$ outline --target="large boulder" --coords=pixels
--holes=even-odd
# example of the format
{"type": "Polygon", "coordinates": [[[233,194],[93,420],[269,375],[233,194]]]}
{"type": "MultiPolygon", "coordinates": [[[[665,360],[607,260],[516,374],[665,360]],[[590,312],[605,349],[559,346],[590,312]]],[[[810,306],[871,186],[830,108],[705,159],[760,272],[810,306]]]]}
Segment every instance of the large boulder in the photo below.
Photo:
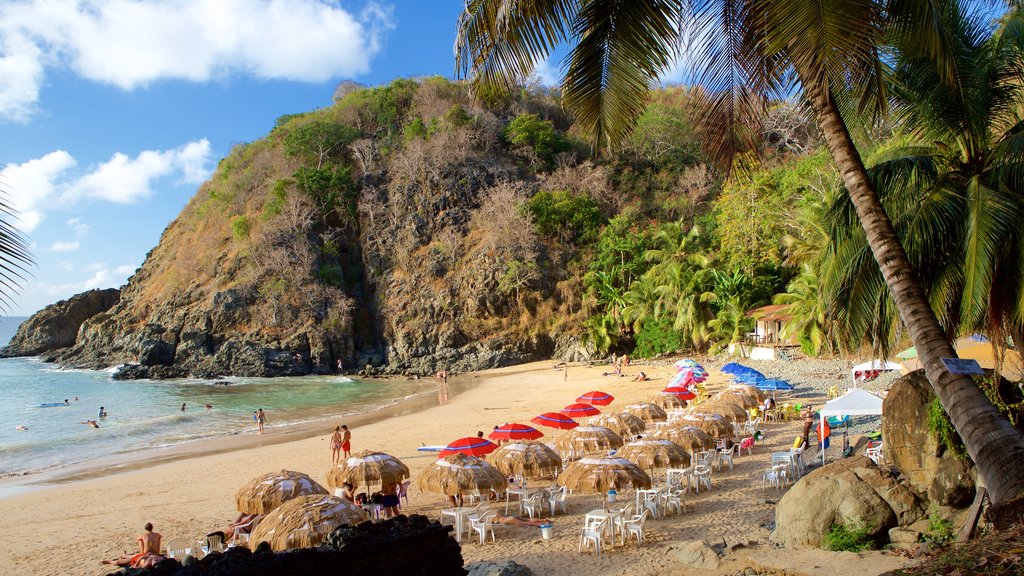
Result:
{"type": "Polygon", "coordinates": [[[17,332],[8,345],[0,350],[0,357],[33,356],[74,345],[81,325],[90,318],[109,309],[119,301],[120,293],[119,289],[96,289],[79,294],[46,307],[21,324],[17,332]]]}
{"type": "Polygon", "coordinates": [[[935,396],[923,372],[919,370],[902,377],[894,383],[883,403],[882,436],[884,440],[884,456],[902,475],[914,490],[933,504],[943,506],[964,507],[972,502],[975,492],[975,471],[969,459],[962,459],[943,449],[928,424],[929,405],[935,396]]]}
{"type": "Polygon", "coordinates": [[[856,525],[864,528],[875,537],[883,538],[890,528],[910,524],[924,516],[924,511],[913,493],[886,474],[865,456],[857,456],[830,463],[811,472],[797,482],[780,500],[776,509],[776,527],[769,539],[788,547],[820,547],[823,537],[835,524],[856,525]]]}

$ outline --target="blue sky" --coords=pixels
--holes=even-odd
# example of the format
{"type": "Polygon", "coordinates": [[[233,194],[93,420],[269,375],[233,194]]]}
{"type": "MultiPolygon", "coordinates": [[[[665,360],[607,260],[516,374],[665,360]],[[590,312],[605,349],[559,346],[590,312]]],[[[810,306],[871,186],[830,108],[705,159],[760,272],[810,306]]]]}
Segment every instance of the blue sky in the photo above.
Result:
{"type": "Polygon", "coordinates": [[[0,163],[5,164],[0,183],[17,207],[37,261],[34,277],[16,298],[9,315],[25,315],[86,289],[121,286],[159,240],[159,236],[234,143],[256,140],[267,133],[279,115],[306,111],[329,104],[336,84],[347,78],[370,86],[408,75],[454,75],[452,48],[461,0],[420,0],[323,2],[316,0],[69,0],[7,1],[0,4],[0,163]]]}

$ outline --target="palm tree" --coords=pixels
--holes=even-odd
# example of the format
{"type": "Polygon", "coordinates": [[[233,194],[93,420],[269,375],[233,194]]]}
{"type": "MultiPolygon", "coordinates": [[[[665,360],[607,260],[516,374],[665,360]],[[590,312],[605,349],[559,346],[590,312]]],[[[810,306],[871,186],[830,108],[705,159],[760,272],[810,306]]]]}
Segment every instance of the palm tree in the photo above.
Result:
{"type": "Polygon", "coordinates": [[[713,320],[708,322],[708,327],[712,332],[713,338],[718,342],[711,348],[711,352],[718,352],[726,348],[731,344],[737,344],[740,349],[741,356],[746,358],[746,351],[743,344],[745,335],[753,330],[755,326],[755,318],[748,316],[742,302],[738,296],[732,296],[725,301],[724,305],[713,320]]]}
{"type": "Polygon", "coordinates": [[[596,150],[611,147],[623,139],[643,111],[648,90],[676,58],[683,34],[699,40],[698,60],[705,66],[701,78],[709,90],[705,100],[712,129],[724,136],[710,141],[712,150],[720,159],[752,144],[758,132],[745,123],[761,107],[762,95],[793,90],[795,77],[812,110],[901,317],[910,334],[928,378],[982,475],[994,504],[1024,495],[1024,436],[1001,415],[969,376],[949,373],[941,358],[956,357],[883,207],[843,115],[883,113],[888,97],[884,80],[886,61],[881,55],[889,40],[897,42],[902,54],[922,57],[936,68],[941,84],[963,99],[959,62],[945,58],[951,49],[946,28],[952,14],[961,9],[956,3],[919,0],[636,0],[632,1],[508,0],[467,0],[456,40],[457,67],[468,74],[475,85],[508,85],[528,75],[559,43],[571,43],[562,85],[563,104],[576,116],[576,126],[592,135],[596,150]]]}
{"type": "Polygon", "coordinates": [[[17,212],[11,203],[7,200],[8,196],[7,191],[0,187],[0,311],[8,311],[14,302],[13,298],[25,280],[28,273],[27,267],[34,263],[34,259],[23,234],[8,220],[17,220],[17,212]]]}
{"type": "MultiPolygon", "coordinates": [[[[1017,119],[1024,102],[1024,86],[1020,81],[1019,60],[1024,39],[1024,17],[1016,11],[1008,15],[1001,30],[994,35],[968,19],[955,29],[959,40],[951,57],[958,59],[965,99],[942,88],[932,67],[918,59],[902,59],[895,72],[897,123],[908,134],[896,139],[903,144],[881,152],[869,172],[918,277],[926,287],[933,307],[948,335],[985,331],[993,342],[1024,342],[1024,291],[1021,280],[1024,262],[1024,163],[1020,133],[1024,123],[1017,119]]],[[[874,341],[889,345],[898,320],[878,268],[870,264],[866,237],[857,223],[848,198],[840,197],[831,214],[833,275],[828,280],[838,287],[836,298],[855,303],[849,309],[845,323],[856,333],[871,333],[874,341]]]]}
{"type": "Polygon", "coordinates": [[[784,324],[782,335],[787,338],[795,335],[801,342],[805,341],[810,343],[814,353],[818,353],[826,346],[831,353],[835,351],[835,339],[831,329],[833,325],[829,311],[829,299],[820,282],[818,269],[812,263],[805,263],[801,266],[799,274],[787,285],[787,292],[775,295],[773,299],[774,303],[787,305],[785,310],[789,318],[784,324]]]}
{"type": "Polygon", "coordinates": [[[681,220],[675,223],[664,224],[653,234],[652,241],[655,247],[645,252],[644,259],[653,264],[642,277],[652,285],[655,297],[653,315],[658,318],[670,313],[674,314],[673,327],[683,333],[686,339],[698,349],[702,348],[706,337],[705,324],[713,317],[709,303],[715,295],[706,289],[711,280],[709,276],[709,259],[697,251],[700,240],[699,228],[684,229],[685,223],[681,220]]]}

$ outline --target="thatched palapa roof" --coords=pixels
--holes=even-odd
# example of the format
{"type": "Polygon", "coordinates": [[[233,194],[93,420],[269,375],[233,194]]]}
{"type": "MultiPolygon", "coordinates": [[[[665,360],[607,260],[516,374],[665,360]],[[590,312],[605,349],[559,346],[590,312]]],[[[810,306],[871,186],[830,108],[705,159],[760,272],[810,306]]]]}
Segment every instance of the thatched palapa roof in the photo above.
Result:
{"type": "Polygon", "coordinates": [[[299,472],[281,470],[281,471],[262,475],[254,479],[242,487],[236,494],[236,506],[239,511],[248,514],[266,514],[292,498],[308,495],[325,495],[329,492],[307,475],[299,472]]]}
{"type": "Polygon", "coordinates": [[[328,495],[312,495],[293,498],[272,511],[259,522],[249,538],[252,543],[267,541],[276,552],[294,548],[315,546],[321,543],[331,531],[342,525],[355,525],[367,519],[364,511],[359,507],[343,499],[328,495]]]}

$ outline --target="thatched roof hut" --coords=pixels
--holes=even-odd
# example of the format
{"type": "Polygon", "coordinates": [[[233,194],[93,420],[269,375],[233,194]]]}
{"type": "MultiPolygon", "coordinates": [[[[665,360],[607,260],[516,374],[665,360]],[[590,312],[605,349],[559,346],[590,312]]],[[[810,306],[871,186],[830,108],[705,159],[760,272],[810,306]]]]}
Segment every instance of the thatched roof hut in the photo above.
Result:
{"type": "Polygon", "coordinates": [[[272,511],[263,518],[252,532],[249,540],[254,543],[267,541],[276,552],[294,548],[317,546],[322,542],[331,531],[342,525],[355,525],[367,519],[366,514],[363,509],[343,499],[328,495],[312,495],[293,498],[272,511]]]}
{"type": "Polygon", "coordinates": [[[567,488],[571,491],[587,494],[592,493],[604,493],[613,487],[618,491],[626,488],[647,489],[651,487],[651,478],[634,463],[623,458],[594,458],[588,457],[571,463],[557,478],[557,484],[567,488]]]}
{"type": "Polygon", "coordinates": [[[329,488],[334,489],[340,487],[346,482],[352,483],[354,487],[398,483],[410,477],[409,467],[393,456],[379,452],[365,451],[357,455],[349,458],[329,470],[327,474],[327,483],[329,488]]]}
{"type": "Polygon", "coordinates": [[[487,456],[487,461],[494,465],[503,475],[516,475],[529,478],[552,477],[556,475],[562,464],[562,459],[557,453],[545,444],[537,441],[517,441],[502,446],[496,451],[487,456]]]}
{"type": "Polygon", "coordinates": [[[329,492],[307,475],[299,472],[285,470],[262,475],[254,479],[242,487],[236,494],[236,506],[239,511],[248,514],[266,514],[285,502],[298,496],[315,495],[325,495],[329,492]]]}
{"type": "Polygon", "coordinates": [[[491,490],[502,491],[507,487],[508,481],[504,474],[492,465],[479,458],[456,453],[437,460],[423,471],[417,480],[420,490],[451,496],[478,490],[482,492],[491,490]]]}

